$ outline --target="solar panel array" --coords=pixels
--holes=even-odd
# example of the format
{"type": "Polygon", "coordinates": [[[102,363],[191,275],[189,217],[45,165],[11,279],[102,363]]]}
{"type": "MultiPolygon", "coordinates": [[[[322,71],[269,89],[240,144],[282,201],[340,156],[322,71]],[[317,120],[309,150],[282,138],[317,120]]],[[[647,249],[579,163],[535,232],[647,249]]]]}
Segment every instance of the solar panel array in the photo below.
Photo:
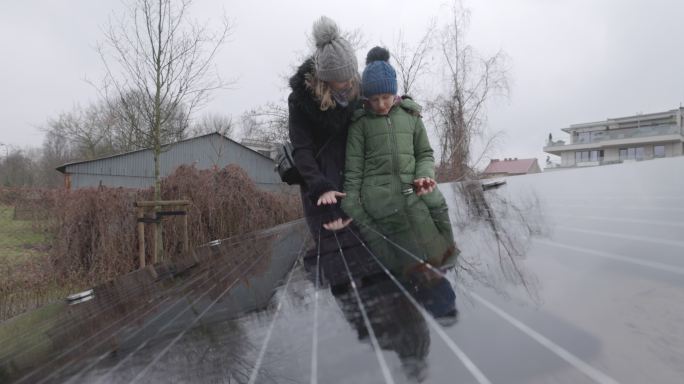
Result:
{"type": "MultiPolygon", "coordinates": [[[[0,324],[0,382],[32,383],[83,382],[368,383],[678,383],[684,375],[684,213],[684,157],[508,178],[504,185],[484,191],[480,182],[440,185],[450,205],[451,220],[461,253],[456,269],[426,269],[423,278],[409,279],[392,275],[363,242],[341,241],[339,248],[318,248],[303,220],[253,234],[211,243],[196,250],[196,255],[174,265],[150,267],[97,287],[79,297],[53,303],[0,324]]],[[[361,238],[355,226],[336,234],[347,239],[361,238]]]]}

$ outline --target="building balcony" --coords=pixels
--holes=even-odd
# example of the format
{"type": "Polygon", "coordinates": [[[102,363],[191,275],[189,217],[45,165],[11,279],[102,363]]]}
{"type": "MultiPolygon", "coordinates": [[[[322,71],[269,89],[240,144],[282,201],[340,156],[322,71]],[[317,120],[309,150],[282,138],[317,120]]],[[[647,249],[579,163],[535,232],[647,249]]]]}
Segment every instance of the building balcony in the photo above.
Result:
{"type": "Polygon", "coordinates": [[[645,138],[655,136],[674,135],[681,134],[681,128],[675,125],[670,124],[666,125],[662,125],[643,127],[596,131],[585,132],[584,135],[580,134],[579,135],[575,134],[571,144],[586,144],[607,141],[628,139],[635,138],[645,138]]]}
{"type": "Polygon", "coordinates": [[[543,150],[548,153],[557,154],[565,151],[594,149],[617,146],[624,146],[640,144],[647,144],[684,141],[683,138],[681,128],[676,125],[660,125],[656,126],[584,132],[581,133],[573,132],[571,138],[572,142],[568,144],[561,140],[556,141],[548,140],[543,150]]]}

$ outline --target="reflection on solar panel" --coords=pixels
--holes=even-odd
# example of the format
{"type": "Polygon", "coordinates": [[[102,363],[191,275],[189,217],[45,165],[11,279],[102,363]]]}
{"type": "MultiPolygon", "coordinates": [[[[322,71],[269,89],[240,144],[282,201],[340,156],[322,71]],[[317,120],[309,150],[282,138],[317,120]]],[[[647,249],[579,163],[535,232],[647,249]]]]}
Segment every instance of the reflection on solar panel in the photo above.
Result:
{"type": "MultiPolygon", "coordinates": [[[[78,296],[40,308],[0,324],[0,382],[34,383],[67,382],[410,383],[681,383],[684,372],[684,194],[684,157],[515,177],[485,192],[480,184],[442,184],[461,254],[456,268],[445,270],[426,267],[412,276],[393,276],[363,242],[355,226],[334,235],[334,247],[311,240],[307,224],[298,221],[250,235],[209,243],[185,262],[137,271],[78,296]]],[[[411,252],[386,239],[396,251],[412,258],[411,252]]]]}

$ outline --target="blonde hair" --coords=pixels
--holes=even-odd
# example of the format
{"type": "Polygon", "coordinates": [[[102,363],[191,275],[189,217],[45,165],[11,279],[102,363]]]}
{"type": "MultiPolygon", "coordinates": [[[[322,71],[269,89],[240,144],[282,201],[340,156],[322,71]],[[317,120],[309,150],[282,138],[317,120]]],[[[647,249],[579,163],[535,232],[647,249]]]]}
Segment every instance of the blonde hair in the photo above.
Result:
{"type": "MultiPolygon", "coordinates": [[[[319,107],[321,111],[325,111],[331,108],[335,108],[337,103],[332,95],[332,90],[328,83],[320,79],[312,73],[307,73],[305,76],[305,83],[307,88],[311,90],[316,100],[320,101],[320,105],[319,107]]],[[[350,101],[356,100],[360,93],[360,79],[358,74],[354,74],[351,80],[351,91],[348,97],[350,101]]]]}

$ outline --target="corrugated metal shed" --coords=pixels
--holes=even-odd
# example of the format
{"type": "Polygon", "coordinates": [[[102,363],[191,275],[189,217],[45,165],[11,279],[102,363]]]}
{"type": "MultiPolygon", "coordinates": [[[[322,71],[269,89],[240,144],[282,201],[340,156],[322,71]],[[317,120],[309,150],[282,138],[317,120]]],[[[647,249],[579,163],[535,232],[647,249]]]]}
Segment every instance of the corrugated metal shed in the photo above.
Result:
{"type": "MultiPolygon", "coordinates": [[[[211,133],[170,144],[164,147],[161,157],[161,176],[165,177],[173,173],[176,168],[182,165],[193,165],[199,169],[206,169],[216,166],[222,168],[233,163],[244,169],[260,188],[271,191],[280,191],[288,188],[280,180],[274,169],[273,160],[218,133],[211,133]]],[[[92,160],[69,163],[58,167],[57,170],[65,174],[68,180],[67,185],[74,189],[99,186],[133,188],[147,188],[152,186],[154,181],[154,157],[151,149],[145,149],[92,160]]]]}

